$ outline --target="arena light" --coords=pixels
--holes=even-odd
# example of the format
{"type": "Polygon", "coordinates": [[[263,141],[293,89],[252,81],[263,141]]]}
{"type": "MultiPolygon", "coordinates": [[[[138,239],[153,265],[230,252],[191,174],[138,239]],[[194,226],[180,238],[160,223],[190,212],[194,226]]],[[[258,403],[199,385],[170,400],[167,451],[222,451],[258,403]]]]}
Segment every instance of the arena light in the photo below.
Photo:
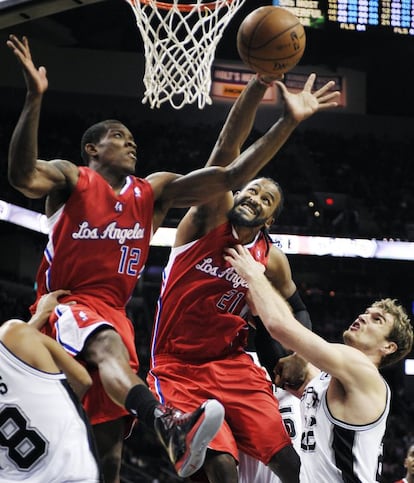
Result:
{"type": "MultiPolygon", "coordinates": [[[[400,260],[414,261],[414,242],[405,242],[398,240],[386,240],[364,239],[345,238],[314,236],[306,236],[283,234],[270,234],[273,243],[287,254],[345,257],[351,257],[400,260]]],[[[20,207],[4,201],[0,200],[0,219],[44,234],[49,233],[46,215],[20,207]]],[[[174,241],[176,228],[159,227],[151,242],[151,246],[171,247],[174,241]]]]}
{"type": "Polygon", "coordinates": [[[414,359],[405,359],[404,364],[405,368],[404,369],[405,375],[414,375],[414,359]]]}

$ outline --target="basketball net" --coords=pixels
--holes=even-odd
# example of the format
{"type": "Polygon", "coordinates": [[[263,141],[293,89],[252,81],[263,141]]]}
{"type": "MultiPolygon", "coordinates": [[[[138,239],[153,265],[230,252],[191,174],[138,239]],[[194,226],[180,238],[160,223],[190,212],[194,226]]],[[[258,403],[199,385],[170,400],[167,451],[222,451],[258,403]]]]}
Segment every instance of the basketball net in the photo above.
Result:
{"type": "Polygon", "coordinates": [[[158,1],[154,0],[126,0],[134,11],[137,24],[143,40],[145,60],[144,84],[145,88],[143,103],[148,102],[151,108],[158,108],[165,102],[169,101],[173,108],[180,109],[185,105],[197,102],[199,110],[212,103],[210,95],[211,83],[211,69],[217,45],[221,38],[225,28],[245,0],[192,0],[191,4],[185,0],[158,1]]]}

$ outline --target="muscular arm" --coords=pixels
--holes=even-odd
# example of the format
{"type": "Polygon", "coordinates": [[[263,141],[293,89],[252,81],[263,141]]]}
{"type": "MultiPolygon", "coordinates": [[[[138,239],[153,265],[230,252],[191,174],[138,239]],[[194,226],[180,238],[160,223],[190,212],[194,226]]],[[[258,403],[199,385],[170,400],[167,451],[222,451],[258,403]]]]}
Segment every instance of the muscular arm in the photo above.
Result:
{"type": "MultiPolygon", "coordinates": [[[[205,166],[227,166],[240,155],[241,149],[247,138],[253,126],[256,113],[267,87],[263,82],[259,81],[257,77],[253,77],[241,93],[233,105],[222,128],[215,145],[205,166]]],[[[190,208],[180,222],[178,226],[175,242],[175,246],[180,246],[201,236],[206,232],[225,221],[227,214],[233,203],[233,191],[223,191],[207,203],[190,208]]]]}
{"type": "MultiPolygon", "coordinates": [[[[248,250],[241,246],[234,248],[228,249],[225,258],[235,267],[237,271],[249,284],[249,294],[251,302],[273,338],[277,339],[286,347],[294,351],[318,368],[332,375],[334,382],[334,401],[340,400],[341,411],[345,406],[345,401],[351,418],[356,420],[374,412],[377,416],[383,406],[383,395],[385,399],[385,387],[376,367],[368,357],[357,349],[340,344],[329,343],[303,326],[294,318],[290,308],[284,299],[271,285],[263,273],[264,267],[253,259],[248,250]],[[362,411],[360,407],[362,403],[371,405],[362,411]]],[[[335,415],[338,417],[339,412],[336,407],[335,415]]]]}
{"type": "Polygon", "coordinates": [[[253,177],[273,156],[280,144],[280,138],[287,139],[297,125],[296,121],[288,117],[283,117],[263,136],[242,153],[226,167],[212,166],[193,171],[183,176],[176,175],[166,183],[159,172],[146,178],[153,184],[156,199],[160,202],[177,207],[183,207],[205,203],[217,196],[217,194],[238,188],[253,177]]]}
{"type": "MultiPolygon", "coordinates": [[[[303,325],[309,329],[312,327],[310,316],[293,280],[289,262],[285,254],[279,249],[272,245],[268,262],[265,274],[272,284],[275,289],[285,298],[292,310],[294,317],[303,325]]],[[[271,378],[274,379],[274,369],[279,359],[291,353],[291,351],[287,349],[278,341],[272,338],[270,334],[266,329],[260,317],[255,316],[254,321],[256,327],[254,340],[257,354],[261,363],[267,370],[271,378]]]]}
{"type": "Polygon", "coordinates": [[[253,127],[256,113],[259,105],[267,88],[264,83],[260,82],[257,77],[253,77],[241,93],[232,107],[228,115],[214,147],[205,166],[226,166],[240,154],[241,149],[253,127]]]}
{"type": "MultiPolygon", "coordinates": [[[[277,82],[286,106],[284,115],[259,139],[242,153],[226,167],[211,166],[195,171],[183,176],[170,177],[166,183],[166,177],[159,174],[147,177],[153,186],[157,204],[156,209],[165,214],[172,206],[183,207],[207,203],[219,195],[237,189],[251,179],[262,169],[284,144],[298,124],[319,110],[337,105],[338,92],[328,92],[332,85],[331,81],[314,93],[311,92],[316,76],[312,74],[308,79],[302,92],[298,94],[290,94],[282,82],[277,82]]],[[[227,212],[229,206],[219,207],[223,212],[227,212]]]]}
{"type": "Polygon", "coordinates": [[[40,198],[55,190],[63,190],[75,184],[77,180],[78,170],[76,166],[66,161],[49,162],[38,160],[38,132],[40,113],[43,95],[48,86],[46,74],[46,69],[41,66],[37,70],[32,61],[28,42],[25,36],[21,42],[17,37],[11,35],[7,42],[8,46],[13,52],[22,67],[27,89],[25,102],[17,124],[13,132],[9,147],[8,176],[10,184],[29,198],[40,198]]]}

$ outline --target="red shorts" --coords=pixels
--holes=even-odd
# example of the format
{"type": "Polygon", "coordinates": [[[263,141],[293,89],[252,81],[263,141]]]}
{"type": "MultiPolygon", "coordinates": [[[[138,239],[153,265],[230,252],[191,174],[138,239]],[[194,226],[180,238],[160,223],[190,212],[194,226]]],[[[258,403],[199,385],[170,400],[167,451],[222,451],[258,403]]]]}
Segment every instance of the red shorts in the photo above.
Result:
{"type": "Polygon", "coordinates": [[[193,364],[167,356],[157,356],[157,365],[149,373],[147,379],[151,389],[158,397],[160,401],[172,405],[185,412],[195,410],[205,399],[214,398],[221,402],[225,409],[225,420],[219,432],[209,445],[210,449],[231,454],[238,461],[238,449],[268,465],[273,455],[286,446],[292,444],[280,414],[278,402],[273,394],[271,384],[266,378],[264,370],[256,365],[248,354],[242,353],[229,356],[225,359],[202,363],[193,364]]]}
{"type": "MultiPolygon", "coordinates": [[[[82,350],[90,334],[105,326],[112,327],[121,337],[128,351],[130,366],[137,373],[139,365],[135,344],[135,338],[134,329],[124,310],[111,307],[95,298],[77,295],[73,297],[68,297],[67,301],[76,299],[77,303],[73,305],[64,305],[65,299],[61,299],[62,304],[58,305],[50,317],[49,324],[43,328],[43,332],[54,338],[73,356],[77,356],[82,350]]],[[[93,384],[83,399],[83,404],[92,424],[97,424],[117,419],[129,414],[126,410],[113,402],[105,392],[97,370],[89,370],[90,374],[93,380],[93,384]]]]}

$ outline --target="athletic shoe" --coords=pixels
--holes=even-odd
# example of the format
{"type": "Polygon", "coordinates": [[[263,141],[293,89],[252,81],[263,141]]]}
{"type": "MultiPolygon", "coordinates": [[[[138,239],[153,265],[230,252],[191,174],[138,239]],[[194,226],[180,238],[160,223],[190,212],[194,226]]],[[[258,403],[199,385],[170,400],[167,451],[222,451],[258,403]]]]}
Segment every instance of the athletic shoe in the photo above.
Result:
{"type": "Polygon", "coordinates": [[[216,399],[212,399],[206,401],[194,411],[189,413],[184,413],[174,408],[160,405],[155,411],[155,420],[154,425],[156,433],[166,449],[170,459],[174,465],[178,475],[181,477],[187,477],[193,474],[200,469],[203,464],[208,445],[217,433],[224,419],[224,407],[216,399]]]}

